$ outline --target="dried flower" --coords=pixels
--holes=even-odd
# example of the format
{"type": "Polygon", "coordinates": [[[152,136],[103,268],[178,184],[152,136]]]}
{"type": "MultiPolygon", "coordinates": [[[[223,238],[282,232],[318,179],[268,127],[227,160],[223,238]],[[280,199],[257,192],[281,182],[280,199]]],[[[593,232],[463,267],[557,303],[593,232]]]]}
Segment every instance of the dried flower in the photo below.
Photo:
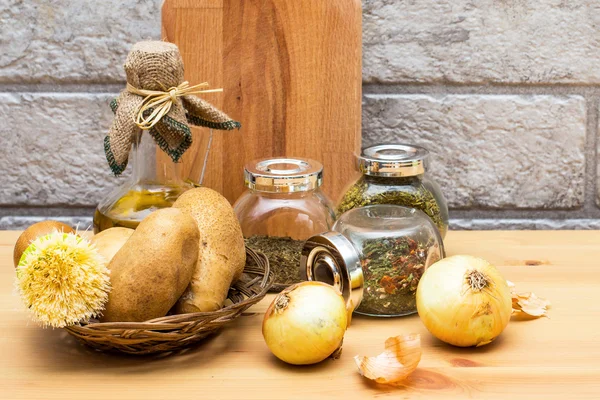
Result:
{"type": "Polygon", "coordinates": [[[16,286],[25,305],[32,311],[34,319],[46,326],[61,328],[81,322],[86,322],[100,314],[108,298],[110,287],[108,270],[104,259],[89,241],[73,233],[54,232],[36,239],[27,247],[17,267],[16,286]]]}

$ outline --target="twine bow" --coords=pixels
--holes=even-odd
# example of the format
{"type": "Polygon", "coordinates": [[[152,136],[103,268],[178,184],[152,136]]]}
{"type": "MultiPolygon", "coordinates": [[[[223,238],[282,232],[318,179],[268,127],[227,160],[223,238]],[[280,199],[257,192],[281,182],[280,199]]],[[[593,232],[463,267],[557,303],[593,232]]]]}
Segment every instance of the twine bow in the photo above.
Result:
{"type": "Polygon", "coordinates": [[[177,102],[177,98],[188,95],[222,92],[223,89],[200,90],[209,87],[209,84],[206,82],[191,86],[187,80],[176,86],[163,91],[139,89],[127,82],[126,88],[128,92],[145,97],[137,113],[135,120],[135,124],[142,130],[149,130],[160,121],[163,117],[169,113],[173,104],[177,102]],[[152,110],[150,114],[146,117],[144,115],[147,110],[152,110]]]}
{"type": "Polygon", "coordinates": [[[174,162],[178,162],[192,143],[192,134],[189,125],[200,126],[220,130],[240,129],[240,124],[196,94],[221,92],[222,89],[207,89],[208,83],[193,85],[184,80],[184,70],[183,61],[176,45],[160,41],[137,42],[130,52],[124,65],[127,78],[127,86],[111,104],[115,117],[104,142],[104,149],[109,166],[115,175],[121,174],[126,168],[130,151],[141,129],[152,137],[159,148],[165,152],[174,162]]]}

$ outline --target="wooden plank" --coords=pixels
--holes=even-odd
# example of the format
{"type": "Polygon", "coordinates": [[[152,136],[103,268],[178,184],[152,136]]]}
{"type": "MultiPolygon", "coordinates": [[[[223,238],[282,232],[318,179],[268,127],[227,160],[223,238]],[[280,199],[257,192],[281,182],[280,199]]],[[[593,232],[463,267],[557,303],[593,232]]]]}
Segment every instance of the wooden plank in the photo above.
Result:
{"type": "MultiPolygon", "coordinates": [[[[242,170],[244,163],[257,158],[283,155],[305,157],[322,161],[325,167],[325,191],[335,200],[353,175],[354,167],[353,153],[360,150],[361,72],[361,5],[359,0],[305,0],[301,2],[288,0],[222,0],[222,10],[208,0],[203,2],[207,7],[188,8],[189,3],[181,0],[166,0],[163,7],[163,38],[180,45],[186,68],[186,79],[193,83],[207,81],[214,87],[224,87],[224,93],[206,97],[242,124],[241,132],[216,132],[216,141],[210,157],[206,185],[220,191],[233,203],[244,189],[242,170]]],[[[199,139],[183,160],[186,170],[192,170],[192,180],[199,174],[188,165],[203,154],[205,142],[199,139]]]]}
{"type": "Polygon", "coordinates": [[[19,232],[0,232],[0,388],[0,398],[20,399],[31,398],[55,399],[76,398],[96,399],[121,398],[126,394],[128,399],[158,399],[195,397],[227,399],[342,399],[357,398],[456,399],[473,398],[496,399],[596,399],[600,397],[600,329],[600,271],[598,267],[600,232],[449,232],[446,242],[449,254],[465,253],[481,256],[497,264],[505,277],[515,282],[518,288],[532,291],[551,300],[550,318],[528,321],[513,320],[498,340],[492,344],[478,349],[460,349],[443,344],[428,334],[417,316],[389,319],[355,317],[345,337],[342,357],[313,366],[295,367],[284,364],[271,355],[262,338],[261,321],[269,300],[261,302],[215,337],[177,356],[141,358],[94,352],[79,344],[62,330],[41,329],[29,321],[26,312],[13,292],[12,247],[19,232]],[[418,369],[403,387],[388,387],[369,383],[358,375],[352,356],[379,354],[387,337],[410,332],[421,333],[424,355],[418,369]]]}
{"type": "MultiPolygon", "coordinates": [[[[164,3],[162,14],[162,39],[177,43],[184,61],[185,69],[185,79],[194,84],[204,82],[209,82],[212,88],[223,88],[223,0],[204,0],[199,2],[191,0],[171,0],[164,3]]],[[[199,183],[209,135],[209,129],[191,126],[194,142],[193,146],[183,155],[182,162],[184,176],[199,183]]],[[[223,134],[219,131],[212,143],[209,161],[211,174],[206,177],[205,184],[222,192],[222,169],[213,166],[223,165],[224,141],[223,134]]],[[[221,109],[223,105],[223,93],[218,93],[203,94],[203,98],[221,109]]],[[[168,162],[169,158],[164,152],[157,150],[157,158],[159,162],[168,162]]],[[[239,132],[235,132],[231,135],[239,136],[239,132]]]]}
{"type": "Polygon", "coordinates": [[[168,7],[172,9],[203,9],[212,8],[223,9],[223,0],[169,0],[169,4],[168,7]]]}

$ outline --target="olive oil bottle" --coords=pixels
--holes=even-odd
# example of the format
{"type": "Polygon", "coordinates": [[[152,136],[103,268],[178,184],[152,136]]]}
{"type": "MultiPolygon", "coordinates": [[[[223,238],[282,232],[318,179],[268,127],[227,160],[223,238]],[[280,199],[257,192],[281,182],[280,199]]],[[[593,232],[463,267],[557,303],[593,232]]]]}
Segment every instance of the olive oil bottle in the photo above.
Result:
{"type": "Polygon", "coordinates": [[[114,227],[136,228],[143,218],[155,210],[172,206],[176,199],[185,191],[195,186],[191,181],[182,179],[182,164],[172,162],[168,157],[156,157],[157,145],[148,133],[140,130],[136,139],[133,144],[129,159],[130,177],[126,178],[122,185],[112,192],[100,202],[95,212],[93,222],[95,233],[114,227]]]}
{"type": "Polygon", "coordinates": [[[94,232],[96,233],[114,227],[123,227],[135,229],[141,220],[152,212],[161,208],[171,207],[175,201],[183,191],[181,187],[170,187],[166,186],[153,189],[146,188],[138,190],[132,189],[118,199],[114,205],[105,210],[96,209],[94,217],[94,232]]]}

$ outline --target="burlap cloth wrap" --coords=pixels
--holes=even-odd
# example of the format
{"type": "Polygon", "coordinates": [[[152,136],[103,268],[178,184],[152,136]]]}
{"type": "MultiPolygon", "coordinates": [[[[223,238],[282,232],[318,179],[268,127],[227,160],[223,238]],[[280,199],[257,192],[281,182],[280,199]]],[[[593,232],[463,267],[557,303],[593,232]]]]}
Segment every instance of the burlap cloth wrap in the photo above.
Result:
{"type": "MultiPolygon", "coordinates": [[[[162,150],[170,156],[173,161],[177,162],[192,143],[192,136],[188,124],[223,130],[229,130],[240,127],[239,123],[233,120],[209,103],[194,95],[184,95],[174,100],[169,112],[148,131],[162,150]]],[[[124,66],[128,83],[138,89],[165,91],[182,83],[184,78],[184,66],[177,45],[159,41],[137,42],[129,54],[124,66]]],[[[110,105],[116,116],[104,141],[105,154],[110,167],[115,175],[121,174],[126,168],[129,154],[139,128],[135,121],[137,115],[144,100],[143,96],[131,93],[126,88],[110,105]]],[[[151,113],[152,109],[144,111],[144,116],[151,113]]]]}

